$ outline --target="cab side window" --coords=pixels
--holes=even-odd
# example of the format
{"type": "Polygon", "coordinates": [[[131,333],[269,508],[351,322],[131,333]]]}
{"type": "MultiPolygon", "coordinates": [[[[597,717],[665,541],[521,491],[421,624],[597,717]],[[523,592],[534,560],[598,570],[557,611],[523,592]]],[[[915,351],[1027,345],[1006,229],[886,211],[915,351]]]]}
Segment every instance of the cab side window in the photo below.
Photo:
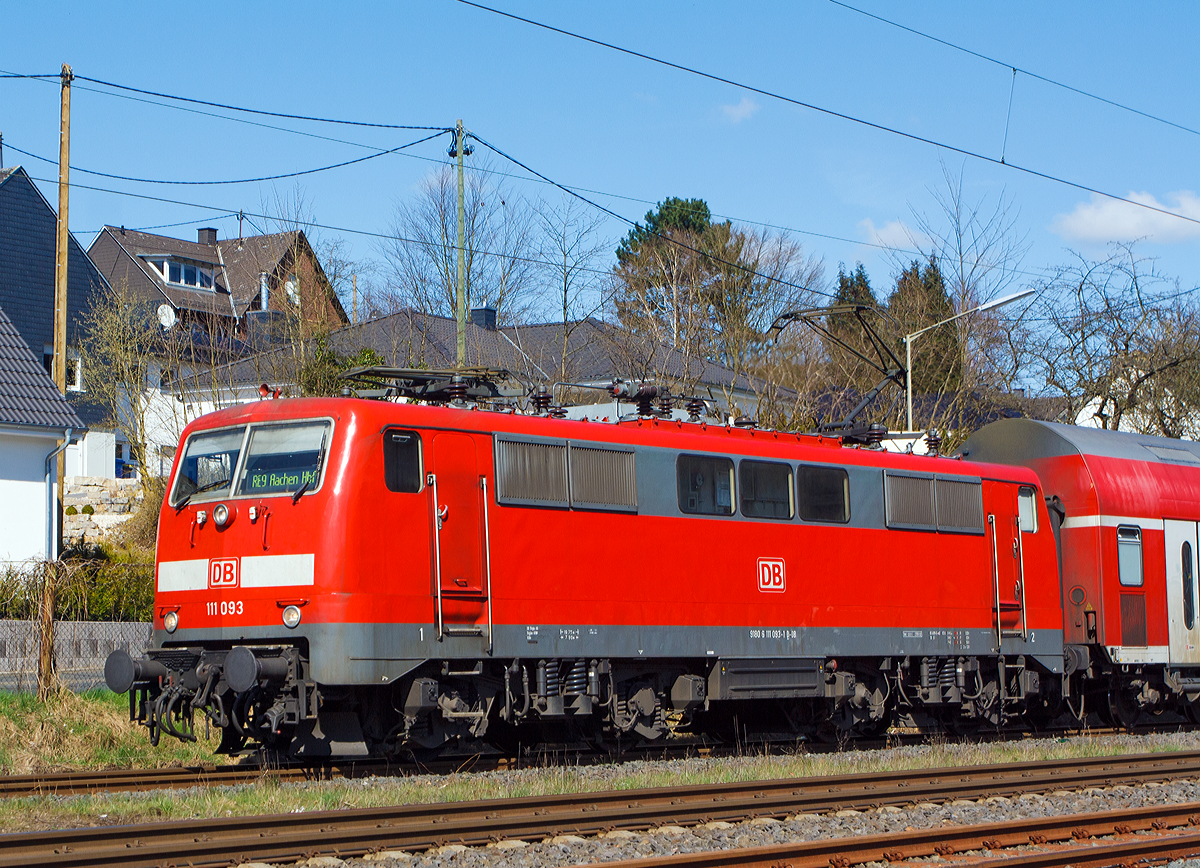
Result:
{"type": "Polygon", "coordinates": [[[699,455],[680,455],[677,462],[677,483],[679,508],[683,513],[706,515],[732,515],[734,508],[734,466],[731,459],[699,455]]]}
{"type": "Polygon", "coordinates": [[[1143,582],[1143,566],[1141,528],[1134,526],[1118,526],[1117,530],[1118,542],[1118,563],[1119,581],[1122,586],[1141,586],[1143,582]]]}
{"type": "Polygon", "coordinates": [[[847,523],[850,519],[849,480],[847,471],[842,468],[812,465],[800,465],[798,479],[798,504],[800,516],[804,521],[847,523]]]}
{"type": "Polygon", "coordinates": [[[1019,527],[1022,532],[1033,533],[1037,532],[1037,506],[1035,489],[1023,485],[1018,491],[1018,513],[1019,527]]]}
{"type": "Polygon", "coordinates": [[[739,466],[741,513],[749,517],[791,519],[794,514],[793,473],[790,465],[770,462],[743,460],[739,466]]]}
{"type": "Polygon", "coordinates": [[[392,429],[386,429],[383,434],[384,472],[386,486],[391,492],[410,493],[418,492],[422,489],[421,448],[420,436],[415,432],[392,429]]]}

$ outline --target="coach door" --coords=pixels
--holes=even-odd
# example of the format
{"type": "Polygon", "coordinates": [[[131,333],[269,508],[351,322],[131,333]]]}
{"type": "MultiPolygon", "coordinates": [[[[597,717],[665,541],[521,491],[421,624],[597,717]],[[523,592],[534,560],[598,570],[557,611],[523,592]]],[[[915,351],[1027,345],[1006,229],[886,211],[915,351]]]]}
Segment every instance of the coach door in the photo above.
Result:
{"type": "Polygon", "coordinates": [[[1200,664],[1200,613],[1197,609],[1198,552],[1198,527],[1194,521],[1165,520],[1164,525],[1166,568],[1166,582],[1169,628],[1169,658],[1172,665],[1200,664]]]}
{"type": "Polygon", "coordinates": [[[434,538],[434,577],[439,639],[445,636],[481,636],[490,632],[490,603],[488,599],[490,581],[486,532],[487,502],[486,479],[479,474],[475,442],[466,434],[443,432],[435,434],[433,441],[432,471],[427,480],[431,503],[434,538]],[[480,624],[486,613],[488,624],[480,624]]]}
{"type": "Polygon", "coordinates": [[[1005,638],[1027,638],[1023,533],[1036,531],[1035,489],[1023,487],[1015,490],[1008,485],[994,483],[991,504],[995,510],[987,515],[987,532],[991,539],[993,570],[993,602],[998,644],[1005,638]]]}

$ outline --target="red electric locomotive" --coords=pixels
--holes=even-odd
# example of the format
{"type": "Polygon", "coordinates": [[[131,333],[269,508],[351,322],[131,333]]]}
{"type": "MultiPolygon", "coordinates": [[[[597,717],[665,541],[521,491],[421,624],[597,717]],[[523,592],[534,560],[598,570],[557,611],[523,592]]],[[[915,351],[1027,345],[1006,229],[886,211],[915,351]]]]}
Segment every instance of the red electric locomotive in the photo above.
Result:
{"type": "Polygon", "coordinates": [[[1065,647],[1055,512],[1048,511],[1037,475],[1028,467],[891,453],[830,438],[647,417],[608,424],[469,408],[333,398],[268,400],[208,414],[184,430],[159,523],[153,644],[143,659],[115,651],[105,669],[110,688],[131,693],[131,712],[152,731],[192,739],[198,714],[222,730],[221,752],[257,745],[303,757],[436,751],[454,742],[522,743],[660,738],[672,731],[830,735],[880,732],[893,723],[966,729],[1020,719],[1047,720],[1076,687],[1069,674],[1090,671],[1087,652],[1065,647]]]}

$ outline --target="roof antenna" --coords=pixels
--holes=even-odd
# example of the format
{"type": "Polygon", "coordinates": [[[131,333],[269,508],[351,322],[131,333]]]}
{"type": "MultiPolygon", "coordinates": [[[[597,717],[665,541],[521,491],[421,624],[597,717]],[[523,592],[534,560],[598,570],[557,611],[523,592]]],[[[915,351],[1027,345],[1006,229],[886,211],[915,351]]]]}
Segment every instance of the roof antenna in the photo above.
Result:
{"type": "Polygon", "coordinates": [[[242,240],[243,235],[242,226],[242,222],[245,214],[241,211],[238,212],[239,228],[239,247],[242,240]]]}

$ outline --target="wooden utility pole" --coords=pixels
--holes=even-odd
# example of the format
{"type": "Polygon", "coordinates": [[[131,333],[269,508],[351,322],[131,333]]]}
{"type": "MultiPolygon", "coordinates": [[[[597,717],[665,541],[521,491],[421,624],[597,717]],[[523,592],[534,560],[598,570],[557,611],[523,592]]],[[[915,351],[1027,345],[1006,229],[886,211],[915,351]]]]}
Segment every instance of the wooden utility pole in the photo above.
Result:
{"type": "MultiPolygon", "coordinates": [[[[66,376],[68,363],[66,345],[68,306],[68,281],[69,235],[68,225],[69,195],[70,105],[73,73],[69,65],[63,63],[61,77],[60,158],[58,191],[58,210],[56,250],[54,339],[53,368],[55,383],[60,393],[66,395],[66,376]]],[[[57,462],[59,505],[63,501],[65,470],[65,451],[60,453],[57,462]]]]}
{"type": "Polygon", "coordinates": [[[357,274],[352,274],[352,313],[351,320],[352,324],[357,324],[357,274]]]}
{"type": "Polygon", "coordinates": [[[465,148],[463,121],[458,119],[455,132],[455,154],[457,165],[457,274],[456,289],[457,349],[457,367],[465,367],[466,361],[465,333],[466,317],[465,263],[464,237],[465,233],[464,218],[464,171],[463,160],[465,148]]]}
{"type": "MultiPolygon", "coordinates": [[[[69,162],[71,85],[73,74],[70,65],[62,64],[61,78],[60,155],[56,247],[54,338],[53,373],[56,386],[62,394],[66,393],[67,356],[66,352],[67,292],[69,248],[68,216],[69,208],[69,162]]],[[[53,551],[47,551],[41,617],[38,687],[38,698],[44,701],[50,696],[54,685],[54,606],[58,565],[53,551]]],[[[61,519],[65,474],[65,448],[57,456],[57,506],[51,519],[57,524],[51,537],[61,550],[61,519]]]]}

